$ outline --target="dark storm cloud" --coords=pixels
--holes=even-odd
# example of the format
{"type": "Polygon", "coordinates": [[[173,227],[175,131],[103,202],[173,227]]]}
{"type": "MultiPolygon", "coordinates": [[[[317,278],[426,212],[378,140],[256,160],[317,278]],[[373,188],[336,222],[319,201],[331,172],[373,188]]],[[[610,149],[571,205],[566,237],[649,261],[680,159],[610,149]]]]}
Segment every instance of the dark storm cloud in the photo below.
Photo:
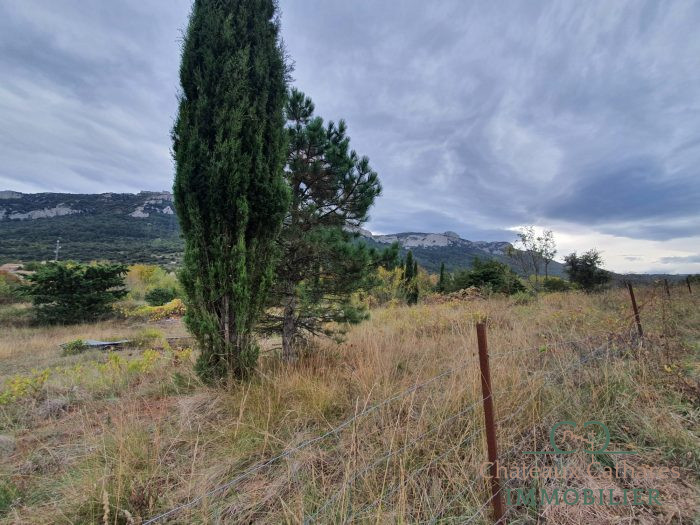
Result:
{"type": "MultiPolygon", "coordinates": [[[[347,119],[354,149],[369,156],[383,183],[384,193],[373,210],[369,227],[380,232],[453,230],[471,239],[508,239],[513,225],[532,223],[642,239],[672,239],[696,235],[700,216],[700,66],[700,4],[677,2],[463,2],[459,0],[387,2],[373,1],[281,0],[283,36],[295,65],[294,82],[315,100],[319,115],[330,120],[347,119]]],[[[170,188],[172,178],[169,132],[176,109],[180,30],[185,27],[190,1],[25,0],[0,4],[0,186],[20,190],[121,191],[170,188]]]]}
{"type": "Polygon", "coordinates": [[[662,257],[659,262],[663,264],[689,263],[700,263],[700,254],[688,256],[680,257],[662,257]]]}
{"type": "Polygon", "coordinates": [[[127,0],[117,2],[58,0],[52,1],[26,0],[0,3],[0,159],[0,187],[29,191],[69,191],[73,192],[126,191],[169,188],[172,169],[169,151],[169,133],[176,104],[179,29],[187,22],[188,2],[168,2],[168,10],[162,2],[127,0]]]}

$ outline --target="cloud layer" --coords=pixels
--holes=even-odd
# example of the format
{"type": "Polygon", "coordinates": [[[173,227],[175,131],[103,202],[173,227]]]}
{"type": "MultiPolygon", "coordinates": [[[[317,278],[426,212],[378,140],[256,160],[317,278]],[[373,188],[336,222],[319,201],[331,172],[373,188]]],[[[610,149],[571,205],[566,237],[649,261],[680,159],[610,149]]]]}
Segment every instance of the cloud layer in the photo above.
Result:
{"type": "MultiPolygon", "coordinates": [[[[315,100],[319,114],[328,119],[346,118],[356,151],[369,156],[386,188],[373,213],[369,228],[380,232],[453,230],[471,239],[509,239],[516,225],[533,223],[558,230],[562,249],[603,248],[610,267],[616,270],[700,271],[698,259],[700,212],[700,67],[700,5],[688,2],[459,2],[407,2],[281,0],[283,35],[295,65],[295,83],[315,100]]],[[[25,0],[0,4],[0,186],[23,191],[132,191],[169,188],[172,180],[169,133],[176,109],[179,44],[189,8],[189,1],[124,0],[120,2],[25,0]]]]}

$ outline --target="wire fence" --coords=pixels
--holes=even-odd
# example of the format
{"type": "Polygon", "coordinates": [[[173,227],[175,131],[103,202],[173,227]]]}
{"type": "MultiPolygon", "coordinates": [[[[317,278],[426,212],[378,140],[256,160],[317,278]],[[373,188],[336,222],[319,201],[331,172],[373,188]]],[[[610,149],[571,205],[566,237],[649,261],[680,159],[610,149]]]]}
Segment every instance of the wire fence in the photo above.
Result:
{"type": "MultiPolygon", "coordinates": [[[[480,424],[458,437],[458,441],[439,454],[420,466],[411,470],[407,476],[383,488],[378,496],[355,511],[347,504],[352,487],[369,473],[383,465],[387,468],[390,461],[426,440],[474,413],[486,398],[478,397],[464,407],[394,448],[394,443],[379,456],[345,476],[340,486],[319,503],[315,509],[304,516],[303,524],[334,522],[347,523],[368,520],[376,510],[381,508],[403,488],[418,479],[420,475],[444,461],[451,455],[456,455],[464,446],[483,434],[484,427],[480,424]],[[339,501],[345,508],[340,518],[335,507],[339,501]]],[[[490,360],[496,364],[511,356],[519,354],[538,355],[556,360],[556,352],[541,352],[543,345],[547,349],[572,349],[579,353],[579,359],[551,370],[540,367],[534,369],[522,368],[523,376],[519,382],[495,393],[494,398],[514,391],[526,384],[540,383],[517,409],[498,422],[500,426],[519,417],[544,389],[562,381],[566,373],[575,372],[597,360],[615,357],[611,351],[611,342],[632,343],[639,341],[634,329],[636,313],[619,319],[625,328],[617,333],[600,333],[588,337],[565,340],[553,340],[527,348],[513,348],[490,354],[490,360]],[[585,343],[594,347],[587,352],[579,351],[585,343]]],[[[236,488],[248,478],[314,445],[319,444],[352,428],[358,423],[395,402],[403,400],[476,364],[473,360],[467,360],[457,366],[451,367],[430,378],[368,406],[321,434],[307,439],[267,459],[248,466],[228,481],[190,500],[143,521],[143,525],[164,521],[217,495],[236,488]]],[[[483,480],[474,475],[473,482],[454,494],[422,523],[436,524],[466,493],[480,494],[483,480]]],[[[484,518],[493,496],[473,511],[473,515],[459,523],[469,523],[479,518],[484,518]]],[[[638,308],[640,312],[660,298],[659,290],[655,289],[638,308]]],[[[545,419],[562,406],[564,401],[551,407],[541,419],[545,419]]],[[[517,447],[518,443],[502,454],[505,458],[517,447]]],[[[379,433],[384,429],[377,425],[373,431],[379,433]]],[[[501,492],[506,488],[505,484],[500,487],[501,492]]]]}

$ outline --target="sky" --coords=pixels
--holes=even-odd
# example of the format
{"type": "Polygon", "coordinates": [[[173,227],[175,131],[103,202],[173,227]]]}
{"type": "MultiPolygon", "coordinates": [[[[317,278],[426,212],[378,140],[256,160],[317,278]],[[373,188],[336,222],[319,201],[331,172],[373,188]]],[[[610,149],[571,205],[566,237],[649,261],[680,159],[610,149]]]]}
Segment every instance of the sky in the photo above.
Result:
{"type": "MultiPolygon", "coordinates": [[[[607,268],[619,272],[700,273],[700,13],[700,2],[607,0],[580,2],[496,1],[280,0],[283,40],[294,65],[293,83],[314,99],[318,115],[328,120],[346,119],[354,150],[368,157],[381,178],[383,190],[366,227],[376,233],[453,231],[470,240],[513,240],[515,228],[527,225],[554,230],[560,255],[595,248],[602,252],[607,268]]],[[[0,9],[0,189],[83,193],[157,191],[172,187],[171,129],[177,109],[180,46],[191,3],[187,0],[3,0],[0,9]]]]}

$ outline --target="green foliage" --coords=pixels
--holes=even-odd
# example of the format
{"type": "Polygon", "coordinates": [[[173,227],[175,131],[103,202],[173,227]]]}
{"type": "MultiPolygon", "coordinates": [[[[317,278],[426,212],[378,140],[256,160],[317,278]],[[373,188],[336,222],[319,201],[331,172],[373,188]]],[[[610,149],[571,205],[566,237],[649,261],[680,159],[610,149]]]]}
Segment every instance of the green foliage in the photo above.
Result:
{"type": "Polygon", "coordinates": [[[544,279],[542,284],[543,290],[547,292],[563,292],[568,291],[572,289],[571,283],[563,279],[556,277],[548,277],[544,279]]]}
{"type": "Polygon", "coordinates": [[[511,295],[513,302],[518,305],[526,305],[531,303],[535,300],[537,296],[535,292],[531,291],[518,291],[511,295]]]}
{"type": "Polygon", "coordinates": [[[565,257],[565,270],[569,276],[570,281],[578,286],[585,291],[590,292],[600,288],[611,279],[610,272],[604,270],[600,267],[603,262],[599,251],[592,249],[587,252],[579,256],[575,252],[565,257]]]}
{"type": "MultiPolygon", "coordinates": [[[[53,260],[56,241],[59,237],[61,241],[60,258],[87,263],[96,259],[126,262],[146,262],[173,265],[180,259],[183,248],[175,216],[161,212],[165,207],[173,204],[168,201],[145,208],[150,216],[136,218],[129,215],[151,198],[159,198],[159,194],[148,192],[136,194],[116,194],[82,195],[53,193],[25,194],[18,198],[2,200],[2,205],[7,211],[21,213],[55,207],[60,205],[81,211],[71,215],[30,220],[2,220],[0,230],[0,264],[5,262],[53,260]]],[[[25,270],[36,271],[36,263],[29,262],[22,265],[25,270]]]]}
{"type": "Polygon", "coordinates": [[[22,288],[21,281],[15,276],[4,272],[0,272],[0,305],[7,304],[11,304],[19,302],[22,300],[22,288]]]}
{"type": "Polygon", "coordinates": [[[128,298],[132,300],[139,301],[146,299],[146,294],[157,288],[174,290],[175,294],[167,302],[177,297],[182,297],[181,288],[177,277],[173,272],[169,272],[160,266],[145,264],[136,264],[129,267],[129,271],[126,278],[127,287],[129,291],[128,298]]]}
{"type": "Polygon", "coordinates": [[[156,329],[147,327],[143,329],[131,338],[131,343],[134,347],[145,348],[153,347],[156,343],[160,343],[160,346],[165,346],[166,341],[162,332],[156,329]]]}
{"type": "Polygon", "coordinates": [[[89,345],[87,345],[85,341],[81,339],[77,339],[62,345],[62,355],[65,356],[77,355],[82,353],[89,349],[89,345]]]}
{"type": "Polygon", "coordinates": [[[112,304],[126,295],[126,291],[123,287],[127,266],[119,264],[101,263],[84,264],[67,262],[63,263],[48,263],[27,278],[32,284],[28,291],[34,305],[37,320],[47,323],[63,323],[67,324],[93,320],[105,317],[112,311],[112,304]]]}
{"type": "Polygon", "coordinates": [[[445,293],[448,287],[448,275],[445,268],[445,262],[441,263],[439,276],[438,283],[436,287],[436,291],[440,293],[445,293]]]}
{"type": "Polygon", "coordinates": [[[172,133],[176,173],[174,187],[175,206],[185,243],[185,252],[180,278],[187,300],[186,323],[202,348],[197,368],[205,379],[216,379],[232,374],[238,377],[246,376],[257,363],[257,349],[252,334],[274,276],[277,238],[288,206],[289,194],[283,176],[286,148],[284,109],[287,93],[285,66],[274,0],[195,0],[184,42],[180,72],[181,94],[177,119],[172,133]]]}
{"type": "Polygon", "coordinates": [[[156,287],[148,291],[145,295],[145,299],[150,306],[161,306],[169,302],[178,297],[178,290],[173,287],[168,288],[160,287],[156,287]]]}
{"type": "Polygon", "coordinates": [[[507,253],[512,262],[520,271],[522,276],[534,275],[534,279],[533,286],[536,291],[540,288],[539,278],[541,270],[544,269],[545,278],[549,275],[549,268],[557,251],[552,230],[545,230],[541,235],[537,235],[533,226],[527,226],[520,229],[517,233],[518,238],[513,245],[508,248],[507,253]]]}
{"type": "Polygon", "coordinates": [[[404,281],[407,283],[411,282],[416,274],[415,269],[414,261],[412,252],[409,250],[407,253],[404,265],[404,281]]]}
{"type": "Polygon", "coordinates": [[[120,313],[126,318],[135,319],[145,321],[156,321],[171,318],[181,317],[185,315],[186,311],[185,305],[181,299],[177,298],[161,306],[135,305],[128,303],[123,303],[118,306],[120,313]]]}
{"type": "Polygon", "coordinates": [[[0,480],[0,517],[6,514],[19,495],[19,492],[10,478],[8,477],[0,480]]]}
{"type": "Polygon", "coordinates": [[[346,230],[347,226],[358,227],[366,221],[368,210],[381,190],[377,174],[372,170],[366,157],[361,157],[351,150],[345,121],[324,123],[323,119],[315,115],[312,99],[292,88],[286,109],[289,151],[287,158],[286,180],[291,192],[291,200],[280,238],[282,252],[271,302],[282,307],[281,315],[268,315],[263,322],[265,331],[282,333],[283,355],[288,358],[295,353],[294,345],[309,334],[338,334],[349,324],[356,323],[367,317],[364,304],[353,299],[353,294],[367,287],[375,262],[390,262],[397,250],[378,254],[363,243],[356,242],[356,235],[346,230]]]}
{"type": "Polygon", "coordinates": [[[413,257],[413,253],[409,250],[407,253],[404,265],[403,276],[403,294],[408,305],[417,304],[420,294],[420,290],[417,282],[418,270],[417,262],[413,257]]]}
{"type": "Polygon", "coordinates": [[[475,287],[482,288],[494,293],[499,293],[512,294],[525,291],[525,287],[516,274],[506,265],[494,260],[481,260],[475,257],[471,270],[465,270],[456,272],[452,278],[451,291],[459,290],[470,287],[475,287]]]}

